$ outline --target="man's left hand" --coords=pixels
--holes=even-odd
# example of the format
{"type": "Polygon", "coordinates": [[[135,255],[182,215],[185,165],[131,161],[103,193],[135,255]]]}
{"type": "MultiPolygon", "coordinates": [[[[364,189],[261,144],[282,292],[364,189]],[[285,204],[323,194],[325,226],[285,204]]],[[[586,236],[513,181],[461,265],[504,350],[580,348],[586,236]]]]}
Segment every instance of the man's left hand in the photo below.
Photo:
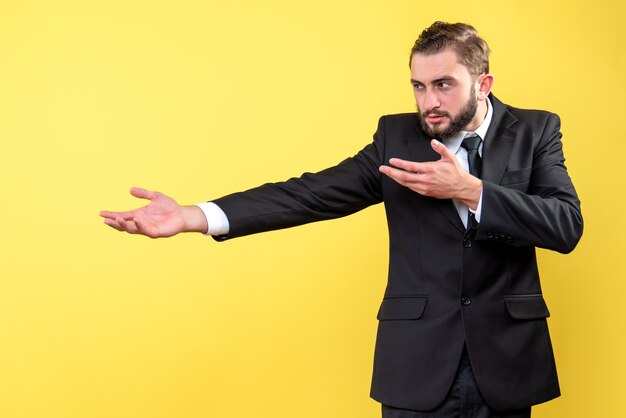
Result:
{"type": "Polygon", "coordinates": [[[445,145],[438,141],[433,139],[431,145],[434,151],[441,155],[441,159],[437,161],[420,163],[394,158],[389,159],[389,164],[397,168],[383,165],[378,168],[381,172],[400,184],[422,195],[442,199],[454,199],[462,201],[473,210],[477,208],[482,190],[482,181],[466,172],[460,165],[455,155],[450,152],[445,145]]]}

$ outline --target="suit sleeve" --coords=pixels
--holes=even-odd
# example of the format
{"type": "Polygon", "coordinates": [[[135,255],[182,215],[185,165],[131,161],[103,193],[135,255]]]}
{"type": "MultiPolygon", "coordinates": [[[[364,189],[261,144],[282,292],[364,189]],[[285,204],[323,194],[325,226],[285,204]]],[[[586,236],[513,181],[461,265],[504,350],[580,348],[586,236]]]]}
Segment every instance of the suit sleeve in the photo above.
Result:
{"type": "Polygon", "coordinates": [[[214,201],[227,215],[230,226],[229,235],[214,237],[218,241],[261,232],[286,228],[312,222],[342,217],[351,214],[382,201],[382,193],[380,187],[381,172],[377,171],[383,160],[385,139],[384,134],[384,117],[379,120],[379,126],[372,142],[354,156],[343,161],[335,166],[316,173],[305,173],[299,177],[276,183],[270,183],[245,191],[225,196],[214,201]]]}
{"type": "Polygon", "coordinates": [[[571,252],[579,241],[583,230],[583,221],[580,208],[580,202],[565,166],[560,131],[560,121],[557,115],[549,114],[533,152],[532,166],[527,190],[523,191],[484,181],[483,186],[483,204],[481,221],[475,239],[503,241],[513,246],[533,246],[550,249],[563,253],[571,252]]]}

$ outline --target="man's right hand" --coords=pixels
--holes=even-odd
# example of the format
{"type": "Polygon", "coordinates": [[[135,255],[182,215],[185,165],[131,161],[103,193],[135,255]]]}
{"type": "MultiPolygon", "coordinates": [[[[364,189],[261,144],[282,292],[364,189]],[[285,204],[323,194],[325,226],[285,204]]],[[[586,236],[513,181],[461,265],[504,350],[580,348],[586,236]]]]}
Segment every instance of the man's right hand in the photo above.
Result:
{"type": "Polygon", "coordinates": [[[147,199],[151,201],[149,205],[129,211],[121,212],[101,211],[100,216],[104,217],[104,223],[115,229],[133,234],[141,234],[152,238],[169,237],[182,232],[199,232],[206,233],[208,229],[206,218],[201,209],[196,206],[181,206],[173,199],[156,191],[150,191],[140,188],[131,188],[130,193],[137,198],[147,199]]]}

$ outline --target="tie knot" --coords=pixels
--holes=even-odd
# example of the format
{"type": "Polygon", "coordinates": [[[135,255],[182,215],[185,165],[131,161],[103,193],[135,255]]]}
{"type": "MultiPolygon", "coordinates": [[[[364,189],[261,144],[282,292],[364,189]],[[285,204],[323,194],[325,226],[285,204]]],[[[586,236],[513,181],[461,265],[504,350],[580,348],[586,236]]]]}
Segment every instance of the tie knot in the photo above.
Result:
{"type": "Polygon", "coordinates": [[[479,149],[479,147],[481,140],[480,136],[476,134],[470,134],[464,138],[461,144],[461,148],[462,147],[468,151],[475,151],[479,149]]]}

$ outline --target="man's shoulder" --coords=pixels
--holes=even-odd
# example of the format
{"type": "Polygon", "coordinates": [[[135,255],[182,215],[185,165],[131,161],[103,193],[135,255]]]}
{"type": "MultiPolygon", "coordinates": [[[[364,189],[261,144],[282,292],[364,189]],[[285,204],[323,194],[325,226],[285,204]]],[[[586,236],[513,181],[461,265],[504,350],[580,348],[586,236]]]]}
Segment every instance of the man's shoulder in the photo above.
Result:
{"type": "Polygon", "coordinates": [[[507,113],[512,116],[520,122],[523,123],[538,124],[536,123],[545,124],[549,119],[560,123],[560,119],[557,114],[550,111],[538,109],[526,108],[517,107],[503,103],[493,96],[491,97],[496,113],[503,112],[507,113]]]}
{"type": "Polygon", "coordinates": [[[530,118],[545,118],[553,116],[558,117],[557,114],[547,110],[537,109],[530,109],[514,107],[509,105],[506,105],[508,111],[515,116],[519,118],[525,119],[530,118]]]}

